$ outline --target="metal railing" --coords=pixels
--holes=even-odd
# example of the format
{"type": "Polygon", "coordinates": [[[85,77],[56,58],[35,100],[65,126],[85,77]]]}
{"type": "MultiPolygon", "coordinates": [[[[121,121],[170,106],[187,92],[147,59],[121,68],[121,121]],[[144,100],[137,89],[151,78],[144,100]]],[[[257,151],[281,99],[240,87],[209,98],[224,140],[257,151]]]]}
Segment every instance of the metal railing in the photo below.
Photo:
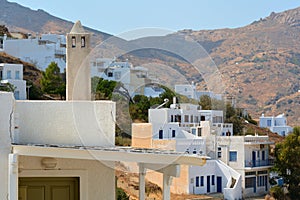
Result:
{"type": "Polygon", "coordinates": [[[253,167],[251,168],[256,167],[271,166],[275,165],[274,164],[274,159],[268,159],[264,160],[245,160],[245,167],[253,167]]]}

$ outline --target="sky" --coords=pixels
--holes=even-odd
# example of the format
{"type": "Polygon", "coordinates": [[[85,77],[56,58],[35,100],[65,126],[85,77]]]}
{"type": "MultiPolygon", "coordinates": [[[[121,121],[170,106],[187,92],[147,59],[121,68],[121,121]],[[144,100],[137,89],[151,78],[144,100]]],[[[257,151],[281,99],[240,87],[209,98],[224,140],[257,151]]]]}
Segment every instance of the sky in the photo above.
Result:
{"type": "Polygon", "coordinates": [[[269,16],[271,12],[279,12],[298,7],[300,7],[300,0],[205,0],[117,0],[86,0],[82,1],[70,0],[7,0],[18,3],[33,10],[42,9],[50,14],[63,19],[75,22],[79,19],[83,25],[100,31],[115,35],[119,35],[125,32],[143,28],[158,28],[164,30],[176,31],[186,29],[201,30],[206,29],[232,28],[241,27],[249,24],[256,20],[269,16]]]}

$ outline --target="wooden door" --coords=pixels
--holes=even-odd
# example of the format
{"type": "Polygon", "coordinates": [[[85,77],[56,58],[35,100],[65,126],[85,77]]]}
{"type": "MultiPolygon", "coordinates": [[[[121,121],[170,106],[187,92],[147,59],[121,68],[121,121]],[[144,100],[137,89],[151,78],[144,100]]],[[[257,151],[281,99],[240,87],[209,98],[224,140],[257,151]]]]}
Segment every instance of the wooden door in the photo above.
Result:
{"type": "Polygon", "coordinates": [[[43,177],[39,178],[19,178],[19,200],[79,200],[79,178],[69,177],[71,178],[46,178],[43,177]]]}

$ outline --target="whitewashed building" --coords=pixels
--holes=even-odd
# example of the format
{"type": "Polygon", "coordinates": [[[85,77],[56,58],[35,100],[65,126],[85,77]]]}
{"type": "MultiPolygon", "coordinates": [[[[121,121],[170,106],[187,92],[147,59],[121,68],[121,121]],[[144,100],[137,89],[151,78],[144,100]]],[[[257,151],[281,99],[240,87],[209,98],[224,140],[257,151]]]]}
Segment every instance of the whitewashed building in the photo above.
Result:
{"type": "Polygon", "coordinates": [[[26,82],[27,81],[23,80],[23,65],[21,64],[13,64],[1,63],[0,66],[0,76],[1,84],[11,83],[10,84],[15,88],[14,91],[14,98],[18,100],[24,100],[27,98],[26,89],[26,82]]]}
{"type": "Polygon", "coordinates": [[[64,35],[48,34],[42,34],[41,36],[33,38],[34,37],[29,36],[28,39],[15,39],[4,37],[3,42],[3,51],[8,54],[18,58],[22,60],[33,64],[39,69],[45,71],[45,70],[51,62],[56,62],[59,67],[61,72],[64,72],[66,65],[66,40],[64,35]]]}
{"type": "Polygon", "coordinates": [[[177,85],[175,85],[175,92],[179,94],[183,95],[189,98],[196,99],[194,100],[199,100],[201,96],[206,95],[212,98],[213,99],[221,100],[222,99],[222,95],[220,94],[216,94],[210,91],[200,91],[196,89],[196,86],[193,82],[191,85],[187,84],[177,85]]]}
{"type": "Polygon", "coordinates": [[[259,126],[263,128],[268,128],[269,130],[282,136],[285,136],[291,132],[292,132],[293,128],[292,127],[287,125],[287,120],[284,114],[281,114],[275,117],[273,116],[266,116],[263,114],[262,114],[259,119],[259,126]]]}
{"type": "MultiPolygon", "coordinates": [[[[184,104],[177,104],[174,101],[170,108],[165,108],[149,109],[149,123],[141,124],[133,124],[132,131],[132,138],[133,146],[173,150],[185,154],[196,154],[208,157],[212,159],[206,161],[206,164],[202,166],[189,166],[183,169],[181,177],[172,179],[174,183],[170,190],[175,193],[198,194],[214,193],[216,192],[223,193],[225,199],[241,199],[245,197],[265,195],[269,189],[269,170],[273,165],[273,160],[269,155],[269,145],[272,144],[267,136],[234,136],[232,132],[232,124],[223,123],[223,111],[216,111],[200,110],[198,105],[184,104]],[[149,134],[144,135],[141,132],[149,134]]],[[[146,177],[151,181],[158,184],[159,176],[155,176],[155,172],[146,177]]]]}
{"type": "Polygon", "coordinates": [[[116,81],[117,82],[121,82],[128,92],[131,97],[138,95],[144,95],[150,97],[157,97],[165,91],[161,88],[154,85],[153,80],[149,77],[149,73],[147,68],[139,66],[134,67],[132,64],[126,61],[124,62],[117,62],[112,59],[104,58],[99,59],[95,59],[94,61],[91,61],[91,76],[94,77],[94,76],[102,78],[106,80],[116,81]]]}

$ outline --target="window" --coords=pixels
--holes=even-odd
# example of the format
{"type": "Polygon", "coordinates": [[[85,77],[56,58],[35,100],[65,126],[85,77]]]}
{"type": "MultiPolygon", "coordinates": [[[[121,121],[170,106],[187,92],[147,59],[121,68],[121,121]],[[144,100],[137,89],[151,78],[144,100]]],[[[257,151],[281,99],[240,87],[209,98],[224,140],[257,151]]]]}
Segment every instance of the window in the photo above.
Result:
{"type": "Polygon", "coordinates": [[[199,187],[199,176],[197,176],[196,179],[196,184],[195,182],[196,187],[199,187]]]}
{"type": "Polygon", "coordinates": [[[189,117],[190,116],[186,115],[184,117],[184,122],[188,122],[189,121],[189,117]]]}
{"type": "Polygon", "coordinates": [[[202,135],[202,128],[198,128],[198,136],[201,137],[202,135]]]}
{"type": "Polygon", "coordinates": [[[201,176],[200,185],[200,186],[204,186],[204,176],[201,176]]]}
{"type": "Polygon", "coordinates": [[[197,154],[197,151],[194,147],[193,154],[197,154]]]}
{"type": "Polygon", "coordinates": [[[20,79],[20,71],[16,71],[15,78],[16,79],[20,79]]]}
{"type": "Polygon", "coordinates": [[[159,139],[163,139],[163,130],[159,130],[159,139]]]}
{"type": "Polygon", "coordinates": [[[217,157],[220,158],[222,157],[222,148],[220,147],[218,147],[217,157]]]}
{"type": "Polygon", "coordinates": [[[201,121],[205,121],[205,116],[201,116],[201,121]]]}
{"type": "Polygon", "coordinates": [[[171,122],[175,121],[174,120],[174,116],[172,114],[171,116],[171,122]]]}
{"type": "Polygon", "coordinates": [[[7,73],[7,79],[11,79],[11,70],[8,70],[7,73]]]}
{"type": "Polygon", "coordinates": [[[258,171],[258,175],[264,174],[268,174],[268,171],[266,170],[262,170],[264,171],[258,171]]]}
{"type": "Polygon", "coordinates": [[[221,158],[222,157],[222,153],[220,152],[218,152],[218,158],[221,158]]]}
{"type": "Polygon", "coordinates": [[[245,178],[245,188],[251,188],[255,187],[256,182],[255,184],[256,177],[248,177],[250,178],[245,178]]]}
{"type": "Polygon", "coordinates": [[[76,40],[75,36],[72,36],[72,48],[75,48],[76,46],[76,40]]]}
{"type": "Polygon", "coordinates": [[[108,77],[113,77],[113,72],[108,72],[108,77]]]}
{"type": "Polygon", "coordinates": [[[265,186],[267,181],[267,176],[258,176],[258,184],[257,182],[258,187],[263,186],[265,186]]]}
{"type": "Polygon", "coordinates": [[[271,127],[271,120],[267,120],[267,126],[270,127],[271,127]]]}
{"type": "Polygon", "coordinates": [[[181,123],[181,115],[175,115],[175,122],[177,122],[181,123]]]}
{"type": "Polygon", "coordinates": [[[215,185],[215,175],[212,175],[211,180],[211,184],[214,185],[215,185]]]}
{"type": "Polygon", "coordinates": [[[250,171],[252,172],[245,172],[245,176],[253,176],[254,175],[255,177],[256,173],[255,171],[250,171]]]}
{"type": "Polygon", "coordinates": [[[2,80],[3,72],[4,71],[0,70],[0,80],[2,80]]]}
{"type": "Polygon", "coordinates": [[[265,160],[265,151],[262,151],[262,160],[265,160]]]}
{"type": "Polygon", "coordinates": [[[15,99],[18,100],[20,99],[20,92],[19,91],[15,91],[14,94],[15,99]]]}
{"type": "Polygon", "coordinates": [[[194,182],[194,178],[191,178],[190,181],[191,184],[195,183],[194,182]]]}
{"type": "Polygon", "coordinates": [[[85,47],[85,37],[83,37],[85,36],[81,37],[81,46],[82,48],[85,47]]]}
{"type": "Polygon", "coordinates": [[[229,161],[234,162],[238,161],[237,160],[237,152],[235,151],[230,151],[229,154],[230,152],[230,156],[229,161]]]}
{"type": "Polygon", "coordinates": [[[195,120],[193,120],[197,123],[199,123],[199,117],[197,116],[195,116],[195,120]]]}
{"type": "Polygon", "coordinates": [[[193,123],[193,115],[191,115],[190,118],[190,122],[193,123]]]}
{"type": "Polygon", "coordinates": [[[176,131],[174,130],[172,130],[172,137],[175,138],[176,136],[176,131]]]}
{"type": "Polygon", "coordinates": [[[196,135],[196,129],[194,128],[192,128],[192,134],[195,135],[196,135]]]}

